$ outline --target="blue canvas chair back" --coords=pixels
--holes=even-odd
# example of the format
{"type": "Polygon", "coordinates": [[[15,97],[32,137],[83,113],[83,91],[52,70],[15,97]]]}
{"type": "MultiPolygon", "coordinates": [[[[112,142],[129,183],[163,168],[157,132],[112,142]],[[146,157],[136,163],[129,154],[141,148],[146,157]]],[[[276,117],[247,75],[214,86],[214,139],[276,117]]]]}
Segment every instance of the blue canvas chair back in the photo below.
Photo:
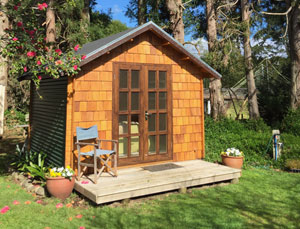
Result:
{"type": "Polygon", "coordinates": [[[98,134],[97,125],[93,125],[95,126],[92,126],[88,128],[86,128],[76,127],[77,141],[92,139],[94,139],[98,137],[98,134]]]}

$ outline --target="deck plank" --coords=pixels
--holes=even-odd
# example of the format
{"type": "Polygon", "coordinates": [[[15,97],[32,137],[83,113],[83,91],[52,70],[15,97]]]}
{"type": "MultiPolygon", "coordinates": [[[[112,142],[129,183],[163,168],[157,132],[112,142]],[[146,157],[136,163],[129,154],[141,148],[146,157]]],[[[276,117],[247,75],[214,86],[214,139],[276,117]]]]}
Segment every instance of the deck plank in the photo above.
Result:
{"type": "Polygon", "coordinates": [[[165,170],[152,172],[139,167],[119,169],[118,173],[118,177],[112,177],[108,174],[103,174],[99,179],[97,185],[90,182],[87,184],[80,183],[88,178],[83,178],[79,181],[76,181],[75,190],[98,204],[110,202],[130,198],[152,194],[168,191],[176,190],[185,187],[190,187],[239,178],[241,175],[241,170],[230,168],[228,167],[199,160],[191,160],[193,161],[175,162],[173,163],[182,167],[165,170]]]}

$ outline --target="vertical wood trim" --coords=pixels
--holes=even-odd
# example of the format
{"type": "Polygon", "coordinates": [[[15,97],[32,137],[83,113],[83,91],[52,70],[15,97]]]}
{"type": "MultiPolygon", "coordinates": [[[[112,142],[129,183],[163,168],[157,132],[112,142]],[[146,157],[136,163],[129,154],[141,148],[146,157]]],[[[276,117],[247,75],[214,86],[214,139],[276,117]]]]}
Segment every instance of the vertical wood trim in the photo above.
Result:
{"type": "Polygon", "coordinates": [[[31,147],[31,139],[32,123],[32,114],[33,98],[34,94],[33,96],[33,90],[37,90],[34,88],[34,84],[32,80],[31,79],[30,86],[30,103],[29,112],[30,110],[29,115],[29,121],[28,134],[27,138],[28,136],[28,146],[30,150],[31,147]]]}
{"type": "Polygon", "coordinates": [[[202,125],[201,123],[202,131],[202,147],[201,158],[204,158],[205,156],[205,131],[204,114],[204,97],[203,82],[203,78],[201,78],[200,83],[200,97],[202,110],[201,108],[201,113],[202,119],[201,117],[202,125]]]}
{"type": "Polygon", "coordinates": [[[173,95],[173,89],[172,84],[173,86],[172,73],[172,67],[173,66],[169,65],[167,67],[167,93],[168,97],[167,98],[168,102],[167,106],[168,112],[168,118],[167,116],[168,122],[167,126],[168,125],[167,129],[168,135],[167,142],[168,140],[168,146],[167,144],[168,150],[170,155],[169,156],[172,160],[174,159],[173,146],[173,99],[172,101],[173,95]]]}

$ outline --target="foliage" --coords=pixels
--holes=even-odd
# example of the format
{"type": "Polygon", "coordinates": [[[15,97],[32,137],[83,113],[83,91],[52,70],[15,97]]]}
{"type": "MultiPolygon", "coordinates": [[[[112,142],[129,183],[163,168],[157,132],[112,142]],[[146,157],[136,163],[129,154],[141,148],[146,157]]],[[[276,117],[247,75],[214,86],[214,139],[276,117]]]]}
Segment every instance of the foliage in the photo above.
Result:
{"type": "Polygon", "coordinates": [[[294,169],[300,169],[300,159],[290,159],[288,160],[287,160],[285,165],[286,165],[287,168],[291,170],[294,169]]]}
{"type": "Polygon", "coordinates": [[[59,168],[55,167],[51,169],[49,169],[49,176],[52,177],[63,177],[67,179],[71,180],[73,175],[74,175],[75,172],[70,168],[70,166],[65,167],[67,168],[61,167],[59,168]]]}
{"type": "Polygon", "coordinates": [[[28,193],[18,185],[4,177],[0,176],[0,209],[7,205],[11,209],[1,216],[1,227],[6,229],[21,228],[77,228],[81,227],[90,228],[109,228],[113,229],[120,228],[231,228],[275,228],[294,228],[298,228],[300,213],[300,198],[298,194],[300,187],[299,179],[300,175],[270,170],[256,169],[245,169],[238,184],[201,189],[195,188],[186,194],[170,194],[143,199],[136,202],[132,200],[129,205],[124,204],[109,206],[97,206],[90,204],[77,207],[75,195],[59,205],[59,200],[52,198],[43,199],[36,202],[37,198],[28,193]],[[20,203],[17,205],[13,204],[16,199],[20,203]]]}
{"type": "Polygon", "coordinates": [[[30,164],[26,166],[26,170],[28,171],[28,175],[29,175],[35,179],[35,180],[42,181],[42,182],[46,181],[46,174],[48,170],[48,167],[45,166],[45,160],[47,155],[43,153],[39,153],[38,155],[37,153],[37,158],[35,158],[35,162],[30,161],[29,163],[30,164]]]}
{"type": "Polygon", "coordinates": [[[12,161],[11,165],[16,166],[17,170],[21,172],[26,173],[35,179],[35,180],[44,181],[46,180],[45,176],[49,168],[45,166],[45,160],[47,155],[45,153],[41,152],[39,153],[31,151],[27,151],[25,148],[21,149],[17,144],[15,154],[12,154],[12,156],[11,161],[12,161]]]}
{"type": "Polygon", "coordinates": [[[16,109],[8,109],[10,110],[5,110],[4,114],[5,118],[5,126],[10,127],[8,128],[13,128],[14,126],[19,125],[27,124],[26,118],[26,114],[22,113],[24,112],[19,111],[16,109]]]}
{"type": "MultiPolygon", "coordinates": [[[[143,2],[144,16],[143,21],[145,22],[152,21],[165,29],[169,32],[167,28],[169,27],[169,14],[166,5],[165,1],[145,0],[143,2]]],[[[127,6],[127,8],[125,14],[128,17],[133,21],[137,22],[138,25],[138,0],[130,0],[127,6]]]]}
{"type": "Polygon", "coordinates": [[[289,110],[287,114],[284,118],[282,122],[281,128],[284,132],[292,134],[298,136],[300,136],[300,108],[296,109],[298,110],[289,110]]]}
{"type": "Polygon", "coordinates": [[[234,120],[226,119],[214,122],[211,118],[207,117],[205,119],[205,150],[206,152],[205,159],[212,162],[221,162],[220,153],[221,152],[230,145],[243,151],[245,156],[244,163],[245,166],[259,166],[257,167],[271,166],[284,169],[285,161],[290,158],[300,158],[300,143],[296,136],[289,134],[282,134],[282,136],[284,147],[281,157],[277,161],[273,160],[272,145],[272,139],[271,129],[261,120],[238,121],[234,120]]]}
{"type": "Polygon", "coordinates": [[[21,3],[17,0],[7,2],[5,7],[6,13],[9,19],[11,27],[5,30],[6,33],[1,38],[5,45],[1,47],[1,54],[4,58],[8,58],[9,64],[9,71],[10,77],[16,78],[23,74],[27,74],[30,72],[35,83],[37,86],[44,75],[50,76],[54,78],[58,78],[62,75],[72,76],[78,72],[79,68],[79,63],[81,59],[81,55],[76,55],[74,51],[78,50],[79,46],[75,45],[74,50],[67,49],[62,49],[56,44],[47,42],[45,37],[46,31],[45,25],[47,4],[34,1],[25,1],[21,3]]]}

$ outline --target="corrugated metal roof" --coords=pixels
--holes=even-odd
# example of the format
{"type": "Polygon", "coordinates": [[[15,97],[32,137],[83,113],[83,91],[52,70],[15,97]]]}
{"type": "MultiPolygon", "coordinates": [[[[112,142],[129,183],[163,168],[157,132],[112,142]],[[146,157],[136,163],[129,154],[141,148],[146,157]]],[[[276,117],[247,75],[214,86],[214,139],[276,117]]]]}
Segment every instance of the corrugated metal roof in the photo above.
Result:
{"type": "Polygon", "coordinates": [[[159,37],[159,35],[169,41],[171,45],[175,46],[178,50],[182,52],[189,57],[195,63],[203,68],[209,73],[215,77],[222,78],[220,74],[197,56],[193,54],[188,50],[180,43],[154,23],[151,21],[135,28],[132,28],[114,35],[91,42],[84,45],[78,52],[83,55],[86,55],[86,59],[81,62],[81,66],[82,66],[99,57],[109,51],[119,46],[146,31],[151,30],[155,32],[159,37]]]}

